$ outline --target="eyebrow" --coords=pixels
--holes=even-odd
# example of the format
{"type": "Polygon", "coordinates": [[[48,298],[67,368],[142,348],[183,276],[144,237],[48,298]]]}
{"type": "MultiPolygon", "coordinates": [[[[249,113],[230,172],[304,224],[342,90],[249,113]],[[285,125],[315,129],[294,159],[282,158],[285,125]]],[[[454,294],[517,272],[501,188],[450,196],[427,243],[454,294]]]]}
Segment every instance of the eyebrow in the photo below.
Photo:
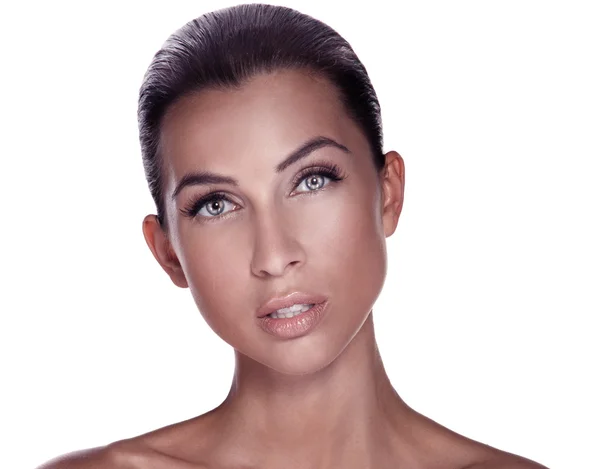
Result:
{"type": "MultiPolygon", "coordinates": [[[[348,154],[351,153],[348,148],[332,139],[323,136],[319,136],[309,140],[302,145],[288,156],[273,169],[277,173],[282,173],[287,167],[308,156],[315,151],[326,146],[332,146],[341,150],[348,154]]],[[[214,184],[229,184],[235,186],[239,186],[238,181],[234,178],[207,171],[198,171],[185,174],[176,185],[171,198],[175,199],[182,189],[188,186],[214,184]]]]}

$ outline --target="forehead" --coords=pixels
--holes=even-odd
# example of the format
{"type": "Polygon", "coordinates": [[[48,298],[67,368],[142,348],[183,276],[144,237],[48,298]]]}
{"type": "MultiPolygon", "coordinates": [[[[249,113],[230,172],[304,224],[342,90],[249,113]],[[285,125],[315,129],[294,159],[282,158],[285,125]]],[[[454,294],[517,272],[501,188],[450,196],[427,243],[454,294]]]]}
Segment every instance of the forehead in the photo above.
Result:
{"type": "Polygon", "coordinates": [[[367,144],[358,127],[349,117],[341,101],[338,89],[327,79],[296,70],[280,70],[272,73],[257,75],[240,88],[223,90],[209,89],[182,98],[169,108],[162,122],[160,140],[161,154],[167,170],[165,182],[169,185],[187,171],[202,168],[231,173],[233,169],[250,169],[261,167],[261,161],[272,166],[307,140],[319,136],[326,136],[346,145],[352,152],[366,150],[367,144]]]}

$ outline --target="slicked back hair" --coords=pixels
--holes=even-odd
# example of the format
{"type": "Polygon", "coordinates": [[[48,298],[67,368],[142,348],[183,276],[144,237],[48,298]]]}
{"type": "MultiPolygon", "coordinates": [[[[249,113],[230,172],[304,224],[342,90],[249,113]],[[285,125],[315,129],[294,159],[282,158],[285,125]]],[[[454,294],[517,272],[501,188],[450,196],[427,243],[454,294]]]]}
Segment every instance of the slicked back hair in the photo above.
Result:
{"type": "Polygon", "coordinates": [[[347,41],[325,23],[290,8],[264,4],[244,4],[207,13],[189,22],[172,34],[154,56],[145,75],[139,92],[138,115],[139,135],[146,179],[157,209],[157,217],[163,229],[167,230],[159,139],[161,121],[170,105],[183,96],[206,89],[225,89],[238,88],[259,73],[266,73],[280,69],[301,69],[320,75],[330,80],[340,92],[342,102],[349,115],[359,125],[369,143],[375,166],[378,171],[384,166],[382,125],[380,105],[366,70],[347,41]]]}

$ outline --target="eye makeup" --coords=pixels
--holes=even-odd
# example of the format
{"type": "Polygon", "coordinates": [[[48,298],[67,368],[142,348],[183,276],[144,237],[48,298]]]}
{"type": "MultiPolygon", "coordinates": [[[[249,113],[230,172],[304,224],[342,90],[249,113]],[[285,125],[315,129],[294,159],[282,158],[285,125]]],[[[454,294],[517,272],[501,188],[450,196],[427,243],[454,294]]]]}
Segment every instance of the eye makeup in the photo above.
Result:
{"type": "MultiPolygon", "coordinates": [[[[191,218],[201,218],[203,222],[211,222],[225,217],[230,213],[237,211],[233,210],[221,215],[211,216],[198,215],[198,212],[207,204],[219,201],[225,201],[230,203],[236,205],[227,194],[221,191],[214,191],[199,197],[193,197],[188,202],[180,211],[184,216],[191,218]]],[[[330,180],[330,183],[337,183],[347,177],[337,164],[323,161],[315,163],[310,166],[303,169],[297,174],[293,181],[292,186],[295,190],[308,176],[323,176],[330,180]]],[[[313,190],[302,191],[301,194],[313,194],[319,192],[329,184],[325,183],[321,188],[313,190]]]]}

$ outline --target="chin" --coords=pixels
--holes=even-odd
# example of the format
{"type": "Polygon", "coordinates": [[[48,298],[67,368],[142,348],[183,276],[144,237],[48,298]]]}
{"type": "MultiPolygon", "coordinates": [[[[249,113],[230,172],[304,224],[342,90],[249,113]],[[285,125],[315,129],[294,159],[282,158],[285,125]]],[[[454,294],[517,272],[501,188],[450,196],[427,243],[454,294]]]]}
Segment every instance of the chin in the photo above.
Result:
{"type": "Polygon", "coordinates": [[[348,341],[330,334],[317,334],[313,333],[303,337],[278,343],[274,347],[272,343],[260,353],[260,357],[253,358],[263,365],[279,373],[297,376],[314,374],[329,366],[343,351],[348,341]]]}
{"type": "Polygon", "coordinates": [[[326,357],[310,356],[302,356],[298,357],[282,357],[281,359],[273,357],[267,361],[261,363],[279,373],[288,375],[297,376],[311,375],[320,371],[334,361],[335,357],[328,359],[326,357]]]}

